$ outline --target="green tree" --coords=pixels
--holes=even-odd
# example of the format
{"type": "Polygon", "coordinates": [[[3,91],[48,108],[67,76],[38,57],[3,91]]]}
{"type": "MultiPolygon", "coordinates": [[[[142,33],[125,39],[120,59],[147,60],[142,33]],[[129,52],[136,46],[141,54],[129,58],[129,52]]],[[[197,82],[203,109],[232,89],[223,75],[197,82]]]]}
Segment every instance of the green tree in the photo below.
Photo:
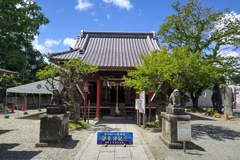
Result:
{"type": "Polygon", "coordinates": [[[46,69],[40,70],[37,72],[37,76],[41,79],[46,79],[48,84],[50,84],[54,89],[54,85],[53,81],[59,81],[63,86],[63,90],[62,88],[61,94],[65,103],[67,104],[72,112],[72,119],[73,117],[76,123],[78,119],[77,112],[77,106],[74,105],[74,103],[80,103],[82,99],[77,88],[76,84],[78,84],[79,85],[82,81],[83,83],[86,76],[90,76],[97,72],[97,66],[92,66],[91,64],[84,62],[79,58],[77,59],[71,59],[64,64],[64,68],[57,67],[53,65],[49,65],[44,68],[46,69]],[[56,75],[61,77],[60,79],[56,79],[56,75]]]}
{"type": "MultiPolygon", "coordinates": [[[[233,51],[240,46],[240,29],[240,19],[236,18],[236,13],[231,12],[227,9],[222,12],[214,12],[210,7],[203,8],[201,4],[198,0],[188,0],[186,5],[181,5],[179,0],[172,4],[172,6],[176,13],[169,16],[165,19],[163,24],[160,27],[158,34],[163,43],[165,43],[169,48],[171,50],[177,47],[189,46],[189,53],[201,53],[204,57],[202,61],[209,59],[211,59],[207,62],[214,66],[219,67],[219,74],[222,74],[223,76],[215,78],[215,82],[222,83],[226,83],[227,80],[232,80],[230,79],[237,71],[237,58],[229,57],[222,57],[220,53],[227,48],[232,47],[233,51]]],[[[202,89],[206,87],[200,85],[190,92],[193,103],[197,108],[196,101],[200,94],[194,94],[194,92],[199,93],[202,89]]]]}
{"type": "Polygon", "coordinates": [[[144,56],[142,56],[143,64],[142,66],[136,66],[137,71],[129,72],[128,73],[127,77],[124,77],[126,85],[137,88],[141,90],[149,91],[156,90],[158,85],[165,84],[167,83],[170,86],[171,90],[178,89],[185,94],[186,92],[190,93],[191,97],[196,107],[198,104],[198,98],[194,99],[196,97],[200,96],[203,90],[210,87],[213,84],[214,80],[220,76],[219,72],[220,68],[213,66],[208,62],[213,59],[203,60],[200,51],[194,54],[189,52],[189,47],[173,48],[172,52],[168,52],[166,47],[163,47],[160,51],[156,52],[151,52],[151,54],[144,56]]]}
{"type": "Polygon", "coordinates": [[[240,43],[240,37],[238,36],[240,33],[239,26],[240,28],[240,19],[236,18],[236,13],[231,12],[227,9],[223,12],[214,12],[210,7],[202,8],[201,3],[197,0],[188,0],[186,5],[182,6],[178,0],[171,5],[176,12],[176,13],[169,16],[165,18],[164,23],[160,27],[158,34],[163,43],[164,43],[171,49],[176,47],[189,46],[190,52],[195,53],[198,51],[212,54],[215,58],[218,55],[222,46],[231,45],[239,47],[240,43]]]}
{"type": "Polygon", "coordinates": [[[19,80],[23,83],[27,83],[27,82],[35,80],[35,76],[36,70],[45,66],[42,55],[37,51],[33,49],[32,42],[35,36],[39,34],[38,30],[41,25],[46,25],[49,21],[44,15],[41,11],[41,8],[37,4],[37,3],[32,0],[0,0],[0,61],[0,67],[14,71],[19,72],[19,80]]]}

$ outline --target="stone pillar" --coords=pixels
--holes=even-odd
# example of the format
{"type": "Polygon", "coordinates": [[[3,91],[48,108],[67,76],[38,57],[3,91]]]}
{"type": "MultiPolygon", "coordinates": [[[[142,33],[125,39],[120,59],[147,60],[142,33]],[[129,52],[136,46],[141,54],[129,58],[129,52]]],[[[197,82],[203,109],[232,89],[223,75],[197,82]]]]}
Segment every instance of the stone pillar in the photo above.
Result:
{"type": "MultiPolygon", "coordinates": [[[[162,133],[160,136],[161,140],[169,147],[167,148],[176,149],[182,149],[183,147],[183,142],[179,142],[178,139],[178,135],[177,131],[178,129],[177,122],[180,121],[190,121],[190,115],[186,115],[184,107],[185,106],[180,103],[180,94],[178,90],[176,88],[171,95],[169,99],[169,103],[167,107],[166,108],[166,112],[162,112],[161,114],[162,118],[162,133]]],[[[192,146],[190,142],[187,142],[186,147],[188,148],[192,148],[192,146]]]]}
{"type": "Polygon", "coordinates": [[[183,146],[182,142],[179,142],[177,136],[178,135],[177,130],[177,121],[190,121],[190,115],[174,115],[166,112],[162,112],[161,114],[162,118],[162,135],[160,135],[161,140],[170,148],[173,149],[179,149],[183,148],[183,146]]]}
{"type": "Polygon", "coordinates": [[[224,115],[227,116],[233,116],[233,95],[232,88],[228,87],[225,87],[225,95],[224,99],[225,97],[224,104],[224,115]]]}
{"type": "Polygon", "coordinates": [[[69,132],[69,113],[65,113],[67,112],[61,114],[55,113],[54,115],[54,111],[58,111],[56,108],[58,107],[50,107],[46,109],[48,114],[46,114],[40,115],[40,136],[39,143],[36,143],[35,146],[38,147],[63,147],[64,143],[69,137],[70,139],[69,132]],[[53,114],[49,114],[49,112],[51,113],[53,114]]]}
{"type": "Polygon", "coordinates": [[[59,143],[63,142],[63,139],[68,135],[69,131],[69,117],[68,113],[66,113],[64,114],[47,115],[45,114],[40,116],[41,121],[40,124],[40,142],[53,143],[59,143]]]}

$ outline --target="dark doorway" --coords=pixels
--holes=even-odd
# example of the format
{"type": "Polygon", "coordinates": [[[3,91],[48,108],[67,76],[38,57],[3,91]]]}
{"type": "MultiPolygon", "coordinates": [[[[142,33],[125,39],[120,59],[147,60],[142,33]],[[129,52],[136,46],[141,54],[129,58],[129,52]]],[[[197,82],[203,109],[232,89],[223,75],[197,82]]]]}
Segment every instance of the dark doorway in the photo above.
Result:
{"type": "Polygon", "coordinates": [[[118,103],[125,103],[125,90],[123,86],[112,86],[110,90],[111,96],[111,103],[116,103],[116,98],[118,93],[118,103]]]}
{"type": "Polygon", "coordinates": [[[121,103],[125,103],[125,91],[124,87],[119,86],[118,93],[118,102],[121,103]]]}

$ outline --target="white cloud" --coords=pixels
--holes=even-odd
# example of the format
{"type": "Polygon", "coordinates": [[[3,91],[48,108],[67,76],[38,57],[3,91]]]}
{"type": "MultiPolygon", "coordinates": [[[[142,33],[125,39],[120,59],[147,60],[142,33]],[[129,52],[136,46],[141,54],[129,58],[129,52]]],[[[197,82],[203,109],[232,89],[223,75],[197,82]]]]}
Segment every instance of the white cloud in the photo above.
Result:
{"type": "MultiPolygon", "coordinates": [[[[238,14],[233,11],[228,14],[223,15],[222,19],[221,19],[217,22],[216,23],[214,29],[210,32],[210,36],[216,32],[221,32],[223,33],[228,31],[232,27],[231,23],[236,23],[234,22],[240,21],[240,14],[238,14]]],[[[235,34],[231,35],[228,35],[222,38],[223,43],[224,42],[229,41],[229,43],[232,39],[236,38],[240,38],[240,36],[235,34]]]]}
{"type": "Polygon", "coordinates": [[[138,16],[141,16],[142,14],[142,10],[141,9],[137,10],[139,11],[138,16]]]}
{"type": "Polygon", "coordinates": [[[117,6],[118,7],[128,10],[132,9],[133,7],[133,6],[130,1],[131,0],[103,0],[103,2],[107,3],[111,3],[117,6]]]}
{"type": "Polygon", "coordinates": [[[40,31],[45,32],[46,28],[47,29],[46,25],[41,25],[40,27],[40,31]]]}
{"type": "Polygon", "coordinates": [[[85,11],[94,6],[95,5],[88,0],[78,0],[78,2],[77,6],[75,6],[76,9],[80,11],[85,11]]]}
{"type": "Polygon", "coordinates": [[[96,18],[97,19],[95,19],[92,21],[98,22],[100,21],[96,18]]]}
{"type": "Polygon", "coordinates": [[[38,37],[39,36],[35,36],[35,38],[33,42],[32,41],[33,48],[37,50],[43,54],[48,54],[46,53],[51,52],[51,49],[46,47],[47,46],[45,46],[41,44],[39,44],[38,37]]]}
{"type": "Polygon", "coordinates": [[[44,45],[47,47],[52,47],[54,45],[59,45],[61,42],[61,40],[56,41],[58,40],[48,39],[44,42],[44,45]]]}
{"type": "Polygon", "coordinates": [[[229,51],[225,52],[220,52],[220,54],[224,57],[230,57],[228,56],[235,57],[239,57],[239,53],[234,51],[229,51]]]}
{"type": "Polygon", "coordinates": [[[107,19],[110,19],[111,18],[110,14],[108,14],[106,15],[107,19]]]}
{"type": "Polygon", "coordinates": [[[75,47],[74,46],[76,42],[76,40],[72,38],[65,38],[63,42],[64,45],[67,45],[71,47],[75,47]]]}

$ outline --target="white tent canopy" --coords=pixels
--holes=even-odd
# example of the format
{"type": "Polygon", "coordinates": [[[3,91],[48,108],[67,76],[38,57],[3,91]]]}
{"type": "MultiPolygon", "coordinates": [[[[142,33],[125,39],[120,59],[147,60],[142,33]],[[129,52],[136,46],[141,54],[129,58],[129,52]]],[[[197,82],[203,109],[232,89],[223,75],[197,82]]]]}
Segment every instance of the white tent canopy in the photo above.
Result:
{"type": "MultiPolygon", "coordinates": [[[[23,85],[15,87],[9,88],[8,88],[6,92],[8,93],[12,92],[10,93],[18,93],[35,94],[51,94],[53,93],[47,89],[54,90],[53,89],[49,84],[48,85],[46,80],[41,80],[43,81],[39,81],[23,85]],[[48,86],[48,89],[47,88],[48,86]]],[[[58,81],[54,81],[54,89],[56,89],[60,91],[61,90],[60,87],[60,83],[58,81]]],[[[60,77],[55,77],[58,78],[60,77]]]]}

